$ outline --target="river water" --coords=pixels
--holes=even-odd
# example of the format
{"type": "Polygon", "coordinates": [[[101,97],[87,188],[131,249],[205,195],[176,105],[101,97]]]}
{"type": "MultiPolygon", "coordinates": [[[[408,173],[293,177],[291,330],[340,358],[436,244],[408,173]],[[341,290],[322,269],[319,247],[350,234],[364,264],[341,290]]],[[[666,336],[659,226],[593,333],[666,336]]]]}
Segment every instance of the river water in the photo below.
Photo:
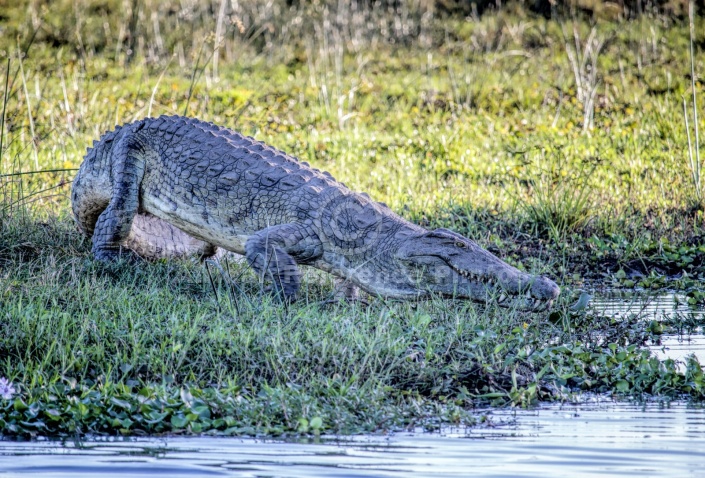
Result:
{"type": "Polygon", "coordinates": [[[591,302],[590,307],[595,311],[607,317],[624,317],[628,315],[636,315],[646,321],[652,320],[675,319],[683,322],[700,323],[700,328],[694,333],[679,335],[663,335],[659,344],[649,347],[660,359],[671,358],[675,360],[684,361],[686,356],[693,354],[697,357],[701,364],[705,364],[705,309],[687,305],[687,297],[683,295],[670,293],[661,293],[650,295],[627,293],[622,294],[615,291],[598,295],[591,302]]]}
{"type": "Polygon", "coordinates": [[[82,444],[51,442],[0,442],[0,476],[85,477],[133,477],[171,476],[306,477],[589,477],[621,476],[654,477],[705,477],[705,409],[688,406],[682,403],[637,405],[604,401],[593,401],[578,405],[551,405],[528,411],[492,411],[486,416],[493,425],[469,430],[447,430],[441,433],[411,433],[287,443],[267,440],[204,437],[89,441],[82,444]]]}
{"type": "MultiPolygon", "coordinates": [[[[349,437],[326,437],[316,440],[290,442],[237,438],[183,437],[87,440],[81,443],[70,441],[0,442],[0,477],[154,477],[196,477],[223,476],[252,477],[596,477],[705,477],[705,407],[681,402],[626,403],[593,396],[578,404],[546,404],[532,410],[485,410],[485,425],[470,429],[446,429],[439,433],[410,433],[349,437]]],[[[666,294],[644,299],[605,295],[592,302],[591,308],[610,316],[637,313],[646,320],[674,317],[702,319],[703,311],[684,306],[682,297],[666,294]]],[[[693,352],[705,363],[705,337],[701,326],[698,334],[687,336],[664,336],[661,344],[651,347],[657,355],[681,360],[693,352]]]]}

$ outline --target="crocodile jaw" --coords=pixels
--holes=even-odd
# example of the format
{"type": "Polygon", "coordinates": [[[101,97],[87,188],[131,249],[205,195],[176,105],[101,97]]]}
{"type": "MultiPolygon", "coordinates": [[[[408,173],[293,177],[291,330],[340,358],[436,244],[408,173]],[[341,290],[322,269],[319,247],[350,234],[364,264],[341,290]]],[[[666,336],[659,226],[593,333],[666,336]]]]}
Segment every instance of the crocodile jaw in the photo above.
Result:
{"type": "Polygon", "coordinates": [[[398,282],[398,286],[401,290],[389,295],[408,295],[413,291],[419,296],[438,294],[445,296],[482,302],[494,302],[506,307],[533,310],[541,310],[550,307],[561,291],[554,282],[544,277],[527,274],[504,262],[465,237],[444,229],[436,230],[405,238],[395,254],[401,272],[408,275],[408,280],[398,282]]]}
{"type": "Polygon", "coordinates": [[[457,269],[451,266],[452,273],[461,276],[454,281],[457,297],[486,302],[496,301],[497,304],[504,307],[528,310],[542,310],[550,308],[560,291],[557,285],[552,281],[546,278],[523,273],[507,265],[508,269],[497,270],[492,273],[484,272],[479,274],[468,270],[457,269]]]}

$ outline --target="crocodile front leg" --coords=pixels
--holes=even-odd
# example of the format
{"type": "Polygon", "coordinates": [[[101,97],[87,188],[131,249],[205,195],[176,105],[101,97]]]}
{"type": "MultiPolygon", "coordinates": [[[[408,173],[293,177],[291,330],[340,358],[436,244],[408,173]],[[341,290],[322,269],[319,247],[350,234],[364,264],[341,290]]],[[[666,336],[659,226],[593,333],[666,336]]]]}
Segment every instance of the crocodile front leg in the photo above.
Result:
{"type": "Polygon", "coordinates": [[[145,172],[145,154],[155,154],[144,146],[133,133],[127,132],[115,146],[112,151],[111,171],[112,195],[107,207],[98,218],[92,240],[92,252],[97,260],[110,261],[118,259],[121,253],[121,244],[128,236],[139,205],[139,188],[145,172]]]}
{"type": "Polygon", "coordinates": [[[259,231],[248,239],[245,246],[245,255],[248,262],[258,275],[261,281],[271,281],[275,294],[281,294],[286,301],[294,301],[300,285],[301,273],[297,264],[306,264],[320,257],[323,251],[323,247],[319,238],[302,226],[297,224],[284,224],[269,227],[259,231]]]}

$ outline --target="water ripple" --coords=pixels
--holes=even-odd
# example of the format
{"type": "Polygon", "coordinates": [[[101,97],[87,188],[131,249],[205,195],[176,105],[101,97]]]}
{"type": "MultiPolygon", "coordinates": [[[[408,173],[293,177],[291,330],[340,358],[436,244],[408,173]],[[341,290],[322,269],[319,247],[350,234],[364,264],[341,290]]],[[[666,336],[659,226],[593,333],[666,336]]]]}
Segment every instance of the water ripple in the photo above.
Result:
{"type": "Polygon", "coordinates": [[[702,476],[705,441],[705,410],[685,403],[662,404],[658,403],[638,404],[599,401],[580,405],[546,405],[534,410],[488,410],[491,427],[448,431],[436,434],[414,433],[337,438],[327,437],[315,442],[288,442],[239,438],[181,437],[89,441],[79,444],[71,442],[0,442],[0,476],[91,477],[111,478],[128,475],[132,478],[155,476],[320,477],[455,477],[474,476],[499,477],[559,477],[628,476],[673,477],[702,476]]]}

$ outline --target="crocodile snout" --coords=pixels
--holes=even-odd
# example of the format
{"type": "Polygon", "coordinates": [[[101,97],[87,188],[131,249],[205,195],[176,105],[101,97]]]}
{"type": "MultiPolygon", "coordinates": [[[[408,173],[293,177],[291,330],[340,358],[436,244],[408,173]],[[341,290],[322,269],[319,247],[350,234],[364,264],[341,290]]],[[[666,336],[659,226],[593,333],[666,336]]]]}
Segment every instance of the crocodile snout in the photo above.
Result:
{"type": "Polygon", "coordinates": [[[530,291],[532,298],[544,301],[553,301],[560,295],[560,289],[556,283],[549,279],[544,277],[536,277],[533,281],[530,291]]]}

